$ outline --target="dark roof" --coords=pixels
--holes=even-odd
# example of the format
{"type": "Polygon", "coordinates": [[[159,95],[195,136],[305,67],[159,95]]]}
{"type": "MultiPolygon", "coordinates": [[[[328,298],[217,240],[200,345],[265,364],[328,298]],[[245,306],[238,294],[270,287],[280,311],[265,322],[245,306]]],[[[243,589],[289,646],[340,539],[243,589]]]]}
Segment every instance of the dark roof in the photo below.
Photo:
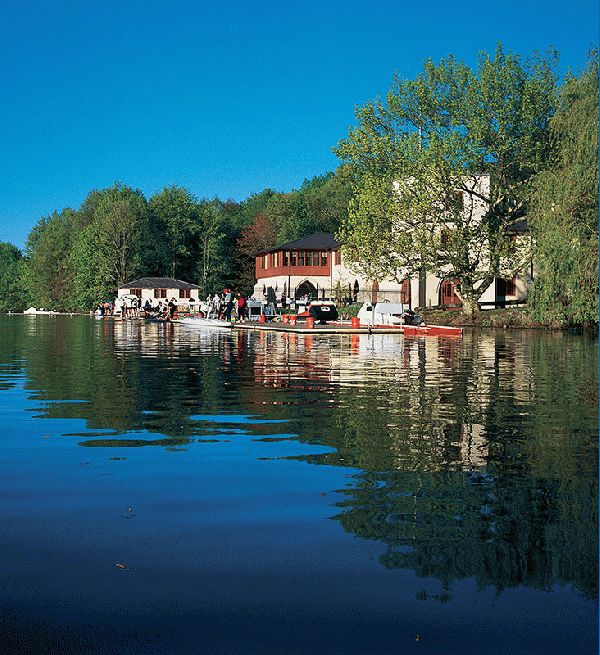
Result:
{"type": "Polygon", "coordinates": [[[120,284],[119,289],[128,288],[153,289],[157,288],[172,289],[198,289],[198,285],[191,284],[183,281],[165,277],[143,277],[121,285],[120,284]]]}
{"type": "Polygon", "coordinates": [[[260,255],[278,251],[305,250],[319,250],[323,251],[332,250],[337,250],[341,247],[342,243],[336,240],[333,234],[324,232],[319,232],[274,247],[263,249],[255,254],[260,255]]]}
{"type": "Polygon", "coordinates": [[[528,221],[525,217],[520,219],[518,219],[511,224],[507,226],[507,230],[508,234],[523,234],[529,232],[528,221]]]}

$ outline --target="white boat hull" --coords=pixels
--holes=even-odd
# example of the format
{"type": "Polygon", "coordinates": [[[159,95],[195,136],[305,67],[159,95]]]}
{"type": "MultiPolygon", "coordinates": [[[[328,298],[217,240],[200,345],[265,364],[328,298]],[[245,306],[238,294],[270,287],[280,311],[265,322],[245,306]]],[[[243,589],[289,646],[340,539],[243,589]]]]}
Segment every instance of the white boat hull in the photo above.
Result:
{"type": "Polygon", "coordinates": [[[178,320],[179,323],[188,327],[200,329],[232,329],[232,323],[230,322],[216,319],[185,317],[178,320]]]}

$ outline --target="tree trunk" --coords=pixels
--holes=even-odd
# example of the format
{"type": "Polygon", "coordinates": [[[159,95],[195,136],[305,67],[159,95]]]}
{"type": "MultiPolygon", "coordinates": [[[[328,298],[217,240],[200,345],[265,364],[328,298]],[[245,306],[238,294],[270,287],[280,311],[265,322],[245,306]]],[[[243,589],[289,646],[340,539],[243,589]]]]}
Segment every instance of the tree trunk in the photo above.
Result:
{"type": "Polygon", "coordinates": [[[464,297],[462,300],[463,306],[462,310],[464,314],[472,316],[480,311],[478,305],[477,300],[472,297],[464,297]]]}
{"type": "Polygon", "coordinates": [[[479,312],[478,300],[481,296],[483,292],[478,289],[475,289],[470,281],[463,281],[455,286],[455,294],[459,297],[463,305],[462,312],[467,315],[472,316],[479,312]]]}

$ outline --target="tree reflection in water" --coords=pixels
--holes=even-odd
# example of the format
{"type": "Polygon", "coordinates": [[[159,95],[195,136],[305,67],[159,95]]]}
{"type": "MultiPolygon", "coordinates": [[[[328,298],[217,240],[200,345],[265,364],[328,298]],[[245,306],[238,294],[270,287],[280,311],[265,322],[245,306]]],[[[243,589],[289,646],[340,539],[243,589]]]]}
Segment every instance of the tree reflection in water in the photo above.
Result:
{"type": "Polygon", "coordinates": [[[334,336],[286,335],[266,333],[189,333],[179,326],[58,318],[44,321],[13,317],[0,346],[0,365],[13,368],[16,354],[22,363],[28,389],[44,417],[83,419],[87,429],[75,433],[86,447],[159,445],[170,448],[223,438],[228,433],[278,438],[282,426],[265,422],[254,425],[244,415],[285,421],[285,429],[301,442],[331,447],[326,454],[297,457],[313,464],[351,467],[353,484],[342,490],[334,518],[350,533],[386,544],[380,563],[389,568],[409,568],[440,580],[451,596],[452,581],[473,577],[481,587],[505,588],[520,585],[540,589],[572,583],[586,597],[597,598],[597,342],[581,336],[527,332],[467,333],[463,339],[405,339],[388,335],[334,336]],[[213,422],[205,416],[243,415],[213,422]]]}

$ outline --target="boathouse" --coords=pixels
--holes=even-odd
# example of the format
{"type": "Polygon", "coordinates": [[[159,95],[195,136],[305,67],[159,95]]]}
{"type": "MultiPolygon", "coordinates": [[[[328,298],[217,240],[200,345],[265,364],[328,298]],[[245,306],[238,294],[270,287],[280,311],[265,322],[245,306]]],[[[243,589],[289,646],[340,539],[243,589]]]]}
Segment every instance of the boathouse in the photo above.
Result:
{"type": "MultiPolygon", "coordinates": [[[[400,281],[394,280],[368,280],[346,265],[341,243],[330,233],[316,233],[256,253],[255,258],[256,283],[254,289],[254,297],[260,300],[285,304],[291,299],[297,301],[307,298],[313,300],[333,300],[339,303],[358,302],[384,302],[401,303],[412,309],[423,308],[461,309],[462,303],[455,292],[453,281],[441,278],[429,272],[400,281]]],[[[525,303],[533,276],[533,269],[507,279],[497,278],[485,291],[478,302],[483,309],[525,303]]],[[[515,223],[507,238],[527,238],[527,222],[522,220],[515,223]]],[[[468,205],[475,202],[467,198],[464,202],[465,211],[475,211],[483,218],[486,208],[481,202],[472,209],[468,205]]],[[[480,184],[489,186],[489,176],[480,176],[480,184]]]]}
{"type": "Polygon", "coordinates": [[[157,299],[167,301],[175,297],[178,305],[183,305],[192,306],[198,303],[199,299],[199,286],[176,279],[164,277],[144,277],[126,283],[118,287],[118,298],[129,294],[137,296],[141,301],[142,307],[147,300],[153,302],[157,299]]]}

